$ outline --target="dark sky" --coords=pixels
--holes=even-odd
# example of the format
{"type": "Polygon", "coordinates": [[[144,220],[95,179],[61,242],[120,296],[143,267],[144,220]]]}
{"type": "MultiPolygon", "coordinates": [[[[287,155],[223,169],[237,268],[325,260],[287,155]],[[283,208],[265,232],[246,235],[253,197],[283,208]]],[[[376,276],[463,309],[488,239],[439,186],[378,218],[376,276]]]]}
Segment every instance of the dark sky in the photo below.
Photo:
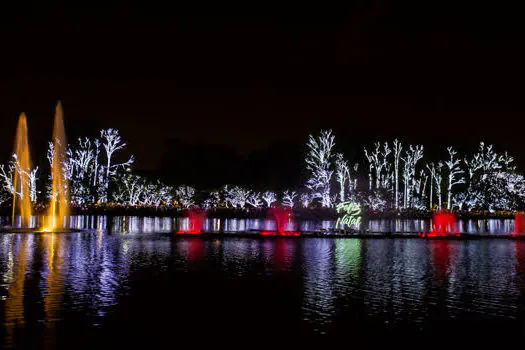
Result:
{"type": "Polygon", "coordinates": [[[101,127],[117,127],[129,144],[129,151],[136,155],[138,169],[158,169],[165,140],[174,137],[193,143],[202,142],[228,144],[245,154],[279,141],[304,144],[308,134],[322,127],[333,127],[340,145],[347,149],[356,144],[397,137],[439,149],[449,143],[472,146],[482,138],[510,151],[525,164],[522,123],[524,112],[523,93],[525,54],[521,13],[518,9],[485,7],[461,2],[438,2],[360,1],[339,9],[297,8],[292,11],[273,11],[271,16],[252,8],[250,16],[221,16],[221,10],[212,15],[185,16],[175,9],[108,1],[99,7],[68,7],[47,2],[1,9],[0,26],[1,55],[0,116],[2,122],[1,155],[11,151],[17,115],[23,110],[27,113],[34,156],[44,158],[43,143],[50,137],[54,106],[59,98],[63,103],[69,139],[81,135],[95,136],[101,127]]]}

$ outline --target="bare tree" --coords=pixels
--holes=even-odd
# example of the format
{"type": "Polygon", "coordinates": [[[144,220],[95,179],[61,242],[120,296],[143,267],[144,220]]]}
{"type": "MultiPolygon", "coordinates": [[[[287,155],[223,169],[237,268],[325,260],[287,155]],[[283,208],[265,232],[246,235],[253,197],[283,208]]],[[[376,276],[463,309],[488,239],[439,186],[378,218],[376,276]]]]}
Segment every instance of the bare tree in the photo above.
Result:
{"type": "Polygon", "coordinates": [[[404,163],[403,169],[404,191],[404,207],[408,208],[412,207],[412,195],[414,188],[414,183],[416,172],[416,166],[418,162],[423,156],[423,146],[414,146],[410,145],[406,151],[404,157],[401,157],[404,163]]]}
{"type": "Polygon", "coordinates": [[[195,188],[188,186],[182,185],[184,186],[179,186],[175,191],[177,200],[180,203],[182,207],[186,209],[195,204],[195,199],[194,201],[195,193],[195,188]]]}
{"type": "Polygon", "coordinates": [[[345,184],[350,181],[350,172],[348,162],[344,158],[342,153],[338,153],[335,155],[336,163],[336,178],[339,185],[340,192],[339,193],[339,201],[344,203],[345,199],[345,184]]]}
{"type": "Polygon", "coordinates": [[[249,205],[255,208],[261,208],[263,204],[263,202],[261,198],[261,194],[257,192],[254,192],[249,194],[247,199],[246,202],[249,205]]]}
{"type": "Polygon", "coordinates": [[[452,203],[452,188],[456,185],[465,183],[464,177],[460,176],[463,172],[460,167],[460,160],[454,157],[457,153],[451,145],[447,150],[449,154],[449,160],[444,163],[448,168],[448,176],[447,199],[447,209],[450,210],[452,203]]]}
{"type": "Polygon", "coordinates": [[[306,187],[313,191],[314,196],[320,198],[323,207],[329,207],[333,204],[331,202],[330,191],[331,179],[333,174],[332,165],[332,150],[335,145],[335,138],[332,134],[331,130],[326,131],[322,130],[319,136],[315,138],[314,136],[310,135],[307,145],[309,149],[306,159],[307,169],[310,173],[310,177],[307,182],[306,187]]]}
{"type": "Polygon", "coordinates": [[[266,191],[262,194],[262,198],[265,202],[267,207],[270,207],[273,202],[277,201],[277,196],[275,192],[267,191],[266,191]]]}
{"type": "MultiPolygon", "coordinates": [[[[437,199],[438,207],[440,210],[442,207],[441,189],[442,179],[442,171],[443,163],[441,162],[436,163],[438,164],[433,163],[427,164],[427,168],[429,171],[431,178],[431,183],[432,185],[432,181],[435,185],[437,195],[437,199]]],[[[430,208],[432,208],[432,186],[431,184],[430,200],[430,208]]]]}
{"type": "Polygon", "coordinates": [[[121,163],[113,163],[113,156],[115,152],[123,149],[126,145],[121,139],[118,129],[109,129],[101,130],[102,144],[106,152],[106,161],[107,161],[105,170],[106,170],[104,186],[105,188],[104,192],[104,196],[102,199],[103,202],[107,202],[107,199],[109,182],[112,176],[116,175],[116,170],[121,167],[126,168],[130,166],[134,162],[134,158],[135,157],[131,156],[128,161],[121,163]]]}
{"type": "Polygon", "coordinates": [[[399,207],[399,165],[402,149],[402,145],[396,138],[393,142],[394,167],[394,179],[395,187],[394,194],[395,208],[398,209],[399,207]]]}
{"type": "Polygon", "coordinates": [[[295,203],[295,198],[297,197],[297,193],[295,191],[285,190],[283,194],[283,205],[288,207],[293,208],[295,203]]]}

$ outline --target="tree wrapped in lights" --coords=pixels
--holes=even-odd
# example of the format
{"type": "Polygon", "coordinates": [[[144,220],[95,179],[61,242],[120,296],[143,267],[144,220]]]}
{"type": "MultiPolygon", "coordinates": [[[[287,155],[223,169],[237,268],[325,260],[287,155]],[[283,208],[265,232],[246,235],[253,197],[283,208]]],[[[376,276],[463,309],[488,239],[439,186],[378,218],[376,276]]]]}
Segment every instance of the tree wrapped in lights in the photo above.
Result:
{"type": "Polygon", "coordinates": [[[323,207],[330,207],[332,206],[330,193],[331,181],[333,173],[332,164],[332,160],[333,156],[332,151],[335,145],[335,138],[332,134],[331,130],[326,131],[322,130],[317,138],[310,134],[307,146],[309,149],[306,159],[306,167],[310,174],[306,187],[310,189],[315,198],[321,198],[321,203],[323,207]]]}
{"type": "Polygon", "coordinates": [[[252,192],[254,193],[250,193],[247,198],[246,203],[254,208],[260,208],[263,206],[263,202],[261,198],[261,194],[257,192],[252,192]]]}
{"type": "MultiPolygon", "coordinates": [[[[388,187],[387,179],[389,175],[387,170],[388,168],[388,156],[392,151],[386,141],[382,148],[380,142],[375,142],[373,150],[369,151],[365,148],[364,149],[365,155],[369,163],[369,170],[375,169],[375,189],[378,190],[378,189],[388,187]]],[[[370,190],[373,186],[372,175],[372,171],[371,170],[369,174],[370,190]]]]}
{"type": "Polygon", "coordinates": [[[229,187],[226,185],[223,187],[223,191],[226,204],[227,207],[232,206],[230,207],[244,209],[248,200],[250,195],[250,191],[239,186],[229,187]]]}
{"type": "Polygon", "coordinates": [[[430,208],[432,208],[433,194],[432,189],[433,191],[433,184],[435,188],[437,196],[437,201],[438,209],[442,209],[442,199],[441,194],[442,178],[442,173],[443,163],[441,162],[436,163],[438,164],[432,163],[427,164],[427,168],[429,172],[431,180],[430,191],[430,208]]]}
{"type": "Polygon", "coordinates": [[[300,194],[300,199],[299,199],[301,203],[304,208],[308,208],[312,201],[312,195],[309,193],[305,192],[300,194]]]}
{"type": "Polygon", "coordinates": [[[283,192],[283,198],[282,205],[288,207],[293,208],[295,204],[295,200],[297,196],[297,194],[295,191],[287,190],[283,192]]]}
{"type": "Polygon", "coordinates": [[[403,195],[404,202],[403,204],[404,208],[411,208],[413,204],[412,200],[415,183],[416,168],[417,164],[423,157],[423,146],[414,146],[410,145],[408,149],[405,151],[404,156],[401,156],[401,160],[403,161],[403,172],[402,176],[404,184],[404,197],[403,195]]]}
{"type": "Polygon", "coordinates": [[[345,186],[348,181],[348,190],[350,190],[350,184],[351,180],[350,175],[350,170],[348,164],[348,162],[344,159],[343,154],[339,153],[335,155],[336,163],[336,178],[339,185],[339,201],[344,203],[345,199],[345,186]]]}
{"type": "Polygon", "coordinates": [[[277,201],[277,196],[275,192],[269,191],[265,191],[262,195],[262,199],[263,199],[265,203],[267,208],[271,207],[271,204],[277,201]]]}
{"type": "Polygon", "coordinates": [[[128,173],[120,179],[120,182],[117,186],[117,190],[113,194],[114,199],[116,202],[125,204],[131,206],[138,206],[141,200],[141,197],[146,189],[145,181],[140,176],[130,173],[128,173]]]}
{"type": "Polygon", "coordinates": [[[465,159],[464,162],[467,169],[467,191],[459,197],[458,206],[462,209],[465,205],[468,209],[479,208],[486,208],[490,210],[509,210],[516,209],[523,201],[522,190],[521,192],[523,178],[515,172],[514,160],[506,151],[503,155],[495,152],[492,145],[486,146],[484,142],[480,142],[477,152],[473,154],[472,159],[465,159]]]}
{"type": "Polygon", "coordinates": [[[210,191],[208,198],[205,199],[202,204],[204,208],[209,209],[213,208],[217,208],[220,204],[221,196],[220,198],[220,193],[217,191],[212,191],[211,193],[210,191]]]}
{"type": "MultiPolygon", "coordinates": [[[[0,166],[0,181],[2,182],[3,194],[0,198],[1,200],[6,196],[11,196],[15,195],[19,198],[23,198],[25,192],[22,188],[27,188],[31,203],[36,203],[37,199],[37,194],[38,166],[31,169],[23,169],[21,166],[17,155],[13,153],[11,161],[6,166],[2,164],[0,166]],[[20,184],[20,191],[15,191],[14,180],[15,172],[18,176],[18,181],[20,184]]],[[[0,203],[4,201],[3,199],[0,203]]]]}
{"type": "Polygon", "coordinates": [[[450,145],[447,149],[449,156],[449,160],[444,162],[448,169],[448,175],[447,198],[447,209],[450,210],[452,205],[452,190],[453,186],[465,183],[464,179],[461,175],[465,172],[460,168],[460,160],[454,156],[458,153],[450,145]]]}
{"type": "Polygon", "coordinates": [[[163,184],[158,180],[154,183],[148,183],[145,185],[145,189],[141,198],[141,204],[147,206],[151,206],[158,207],[162,204],[167,204],[172,202],[173,198],[172,194],[173,188],[169,186],[163,184]]]}
{"type": "Polygon", "coordinates": [[[400,208],[399,207],[399,167],[401,156],[402,148],[402,144],[398,141],[400,140],[395,139],[393,142],[393,146],[394,166],[394,182],[395,186],[394,191],[394,204],[396,209],[400,208]]]}
{"type": "Polygon", "coordinates": [[[186,209],[195,204],[195,188],[188,186],[182,185],[175,189],[176,198],[182,207],[182,208],[186,209]]]}
{"type": "Polygon", "coordinates": [[[108,128],[110,129],[101,130],[101,143],[104,148],[106,152],[106,161],[104,183],[104,191],[102,192],[102,196],[101,201],[105,203],[107,200],[108,193],[110,180],[117,175],[117,170],[120,168],[127,169],[134,161],[134,157],[132,156],[125,162],[120,163],[116,163],[113,161],[114,153],[118,151],[123,149],[126,145],[122,140],[120,136],[119,131],[116,129],[108,128]]]}

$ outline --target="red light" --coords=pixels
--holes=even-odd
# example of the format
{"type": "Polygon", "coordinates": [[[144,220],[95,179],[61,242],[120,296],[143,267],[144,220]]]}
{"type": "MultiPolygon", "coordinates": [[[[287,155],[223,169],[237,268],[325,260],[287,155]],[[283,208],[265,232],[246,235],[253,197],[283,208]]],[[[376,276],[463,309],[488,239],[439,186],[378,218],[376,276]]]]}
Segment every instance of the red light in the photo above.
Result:
{"type": "Polygon", "coordinates": [[[272,231],[262,231],[260,234],[264,236],[301,236],[301,233],[296,231],[286,231],[282,232],[272,231]]]}
{"type": "Polygon", "coordinates": [[[182,230],[175,233],[179,234],[202,234],[202,228],[203,224],[206,214],[206,210],[199,208],[189,208],[188,211],[189,228],[186,232],[182,230]]]}
{"type": "Polygon", "coordinates": [[[177,231],[176,234],[200,234],[203,232],[199,231],[177,231]]]}
{"type": "Polygon", "coordinates": [[[517,213],[515,216],[515,230],[514,234],[511,234],[512,237],[515,237],[524,233],[525,229],[525,214],[521,213],[517,213]]]}
{"type": "Polygon", "coordinates": [[[441,211],[433,215],[433,228],[432,232],[426,233],[418,233],[419,236],[424,237],[445,237],[453,235],[460,238],[460,233],[458,233],[458,228],[457,219],[455,215],[449,212],[445,211],[441,211]]]}
{"type": "Polygon", "coordinates": [[[260,234],[264,236],[300,236],[302,233],[295,231],[286,231],[286,225],[289,219],[293,221],[293,210],[289,207],[271,207],[268,212],[268,216],[274,218],[276,222],[277,230],[275,231],[262,231],[260,234]]]}

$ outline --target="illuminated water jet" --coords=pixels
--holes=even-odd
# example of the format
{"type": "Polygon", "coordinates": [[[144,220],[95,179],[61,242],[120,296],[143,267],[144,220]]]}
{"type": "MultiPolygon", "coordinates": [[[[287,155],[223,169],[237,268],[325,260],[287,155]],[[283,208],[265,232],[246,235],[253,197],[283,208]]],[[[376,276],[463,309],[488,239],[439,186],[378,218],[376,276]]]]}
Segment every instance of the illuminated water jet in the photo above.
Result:
{"type": "Polygon", "coordinates": [[[262,231],[260,235],[269,236],[300,236],[300,232],[286,230],[286,226],[290,221],[294,222],[293,213],[292,209],[289,207],[276,207],[274,208],[270,208],[268,212],[268,216],[274,219],[276,223],[276,231],[262,231]]]}
{"type": "Polygon", "coordinates": [[[203,223],[206,216],[206,210],[199,208],[189,208],[188,211],[188,228],[179,230],[176,234],[202,234],[202,229],[203,223]]]}
{"type": "Polygon", "coordinates": [[[52,188],[50,204],[48,209],[46,226],[42,231],[48,231],[67,227],[67,219],[69,216],[69,185],[65,173],[64,165],[66,158],[66,151],[67,143],[64,125],[62,105],[59,100],[56,108],[53,132],[52,169],[51,167],[52,184],[52,188]]]}
{"type": "Polygon", "coordinates": [[[432,232],[418,233],[422,237],[449,237],[454,236],[458,237],[460,236],[457,219],[453,213],[444,210],[434,214],[432,219],[433,225],[432,232]]]}
{"type": "Polygon", "coordinates": [[[28,139],[28,134],[27,121],[25,113],[21,113],[19,117],[16,134],[14,149],[14,162],[15,162],[13,178],[13,193],[12,216],[12,225],[14,228],[16,215],[19,214],[21,218],[20,227],[29,227],[32,214],[31,200],[30,195],[30,187],[29,174],[31,170],[31,163],[28,139]]]}
{"type": "Polygon", "coordinates": [[[523,213],[516,213],[515,218],[515,232],[510,234],[512,237],[523,236],[525,235],[525,214],[523,213]]]}

